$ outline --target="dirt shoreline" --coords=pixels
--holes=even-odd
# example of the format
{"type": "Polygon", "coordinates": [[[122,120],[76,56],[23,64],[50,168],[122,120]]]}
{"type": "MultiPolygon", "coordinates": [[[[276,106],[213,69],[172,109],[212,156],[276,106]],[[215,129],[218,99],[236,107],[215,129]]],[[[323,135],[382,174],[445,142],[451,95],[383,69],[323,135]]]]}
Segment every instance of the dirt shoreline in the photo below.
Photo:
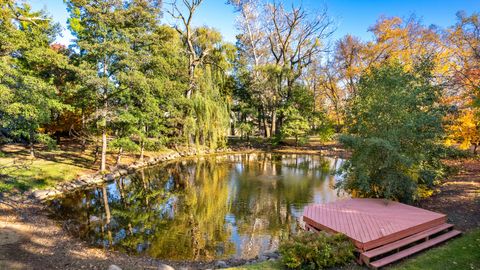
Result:
{"type": "MultiPolygon", "coordinates": [[[[159,269],[164,264],[170,265],[177,269],[202,269],[215,268],[215,262],[177,262],[161,260],[138,256],[131,256],[113,251],[90,247],[82,241],[69,235],[57,222],[47,217],[48,213],[39,201],[19,194],[9,195],[4,194],[0,199],[0,269],[106,269],[113,264],[117,265],[123,269],[159,269]]],[[[448,215],[449,221],[456,225],[461,230],[469,230],[480,226],[480,160],[463,160],[452,162],[448,165],[460,167],[458,173],[444,180],[439,187],[439,192],[430,198],[417,202],[419,206],[427,209],[444,213],[448,215]]],[[[285,147],[270,152],[284,153],[333,155],[344,157],[349,156],[346,152],[336,146],[327,147],[323,146],[305,148],[285,147]]],[[[246,149],[239,151],[232,151],[228,153],[245,153],[265,150],[264,149],[246,149]]],[[[228,261],[229,265],[239,265],[246,262],[241,260],[228,261]]]]}

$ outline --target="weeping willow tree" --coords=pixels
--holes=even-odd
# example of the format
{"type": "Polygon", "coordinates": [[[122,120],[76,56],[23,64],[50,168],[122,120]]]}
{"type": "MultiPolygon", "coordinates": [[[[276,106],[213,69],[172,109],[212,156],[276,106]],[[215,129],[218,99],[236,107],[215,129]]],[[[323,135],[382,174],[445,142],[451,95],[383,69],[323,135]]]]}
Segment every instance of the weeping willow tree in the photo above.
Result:
{"type": "MultiPolygon", "coordinates": [[[[190,107],[185,120],[184,132],[187,143],[194,142],[197,146],[205,146],[213,149],[225,146],[230,123],[231,97],[233,86],[233,78],[229,75],[232,68],[232,64],[235,52],[233,45],[229,44],[218,43],[210,54],[210,57],[204,61],[200,67],[195,70],[195,90],[190,98],[190,107]]],[[[215,31],[210,29],[209,31],[215,31]]]]}
{"type": "Polygon", "coordinates": [[[232,72],[232,65],[235,54],[235,47],[231,44],[223,42],[221,34],[214,29],[206,27],[193,27],[191,23],[196,11],[203,1],[199,0],[187,0],[179,2],[175,1],[171,2],[171,9],[165,11],[179,23],[173,26],[180,36],[185,49],[188,68],[188,86],[184,95],[189,105],[186,111],[182,132],[187,143],[192,143],[213,148],[217,148],[225,145],[225,138],[228,133],[228,129],[230,118],[230,98],[233,87],[233,79],[230,79],[232,72]]]}
{"type": "Polygon", "coordinates": [[[229,75],[232,68],[232,64],[235,52],[235,48],[230,44],[219,43],[213,51],[210,56],[195,72],[195,91],[190,98],[191,106],[186,121],[184,133],[185,133],[187,142],[193,141],[197,146],[206,146],[214,149],[225,146],[230,123],[231,97],[233,86],[233,78],[229,75]]]}
{"type": "Polygon", "coordinates": [[[226,88],[224,74],[217,66],[207,65],[204,69],[199,70],[200,76],[198,83],[199,90],[192,98],[193,109],[190,117],[194,120],[193,133],[195,137],[195,141],[196,145],[203,145],[212,148],[224,147],[226,135],[228,131],[230,120],[230,107],[228,95],[224,93],[226,88]]]}

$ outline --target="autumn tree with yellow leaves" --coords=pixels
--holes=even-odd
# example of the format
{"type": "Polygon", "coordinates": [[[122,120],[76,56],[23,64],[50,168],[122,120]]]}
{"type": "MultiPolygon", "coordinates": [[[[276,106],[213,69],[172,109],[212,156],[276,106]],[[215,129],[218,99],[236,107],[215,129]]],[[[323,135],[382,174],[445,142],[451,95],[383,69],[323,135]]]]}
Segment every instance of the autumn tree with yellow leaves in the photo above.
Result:
{"type": "Polygon", "coordinates": [[[469,16],[461,12],[457,14],[457,24],[447,30],[445,35],[444,46],[450,49],[450,58],[447,81],[448,89],[446,97],[454,111],[447,117],[446,126],[448,136],[446,142],[447,145],[458,144],[461,149],[469,149],[473,147],[473,151],[475,154],[480,141],[480,105],[479,101],[480,95],[480,23],[479,14],[475,13],[469,16]]]}

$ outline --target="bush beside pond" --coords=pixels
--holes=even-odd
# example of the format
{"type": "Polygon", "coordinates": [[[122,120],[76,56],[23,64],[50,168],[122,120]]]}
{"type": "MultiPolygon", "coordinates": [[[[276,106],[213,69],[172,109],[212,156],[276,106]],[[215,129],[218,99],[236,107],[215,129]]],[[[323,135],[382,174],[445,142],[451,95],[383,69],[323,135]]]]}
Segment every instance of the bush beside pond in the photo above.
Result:
{"type": "Polygon", "coordinates": [[[332,235],[322,232],[317,233],[307,232],[302,232],[281,243],[279,249],[282,263],[287,267],[293,269],[320,269],[328,267],[344,265],[350,262],[354,259],[354,255],[355,247],[345,235],[339,234],[332,235]]]}

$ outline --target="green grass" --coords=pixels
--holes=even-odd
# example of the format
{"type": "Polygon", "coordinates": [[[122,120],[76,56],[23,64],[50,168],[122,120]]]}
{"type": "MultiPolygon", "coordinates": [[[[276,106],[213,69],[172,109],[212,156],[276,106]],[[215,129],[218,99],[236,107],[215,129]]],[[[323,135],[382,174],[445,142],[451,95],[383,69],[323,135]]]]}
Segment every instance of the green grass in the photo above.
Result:
{"type": "MultiPolygon", "coordinates": [[[[451,269],[470,270],[480,269],[480,228],[469,232],[459,238],[450,241],[445,244],[422,253],[405,260],[388,268],[392,270],[447,270],[451,269]]],[[[276,262],[267,261],[261,263],[231,268],[228,269],[233,270],[258,270],[262,269],[271,270],[277,270],[284,269],[279,261],[274,261],[276,262]]],[[[369,268],[354,265],[350,265],[340,269],[367,269],[369,268]]]]}
{"type": "MultiPolygon", "coordinates": [[[[93,173],[99,169],[99,160],[94,164],[94,145],[88,145],[85,151],[81,151],[81,144],[68,142],[59,146],[53,150],[49,150],[44,147],[36,147],[35,156],[34,160],[30,157],[29,150],[22,145],[16,144],[0,145],[0,192],[22,191],[50,188],[61,182],[70,181],[82,175],[93,173]]],[[[129,164],[137,160],[136,153],[126,153],[122,158],[121,164],[129,164]]],[[[160,149],[157,151],[145,151],[145,158],[168,153],[173,151],[168,149],[160,149]]],[[[114,165],[116,161],[116,151],[107,153],[107,168],[114,165]]]]}
{"type": "Polygon", "coordinates": [[[87,169],[74,165],[41,159],[29,160],[21,160],[10,157],[2,157],[0,160],[0,167],[4,167],[0,171],[0,192],[4,192],[14,190],[24,191],[29,190],[40,189],[53,186],[64,181],[73,179],[84,172],[87,169]]]}
{"type": "Polygon", "coordinates": [[[403,270],[438,269],[480,269],[480,229],[475,229],[461,237],[450,241],[444,245],[438,247],[427,251],[390,268],[390,269],[403,270]]]}

